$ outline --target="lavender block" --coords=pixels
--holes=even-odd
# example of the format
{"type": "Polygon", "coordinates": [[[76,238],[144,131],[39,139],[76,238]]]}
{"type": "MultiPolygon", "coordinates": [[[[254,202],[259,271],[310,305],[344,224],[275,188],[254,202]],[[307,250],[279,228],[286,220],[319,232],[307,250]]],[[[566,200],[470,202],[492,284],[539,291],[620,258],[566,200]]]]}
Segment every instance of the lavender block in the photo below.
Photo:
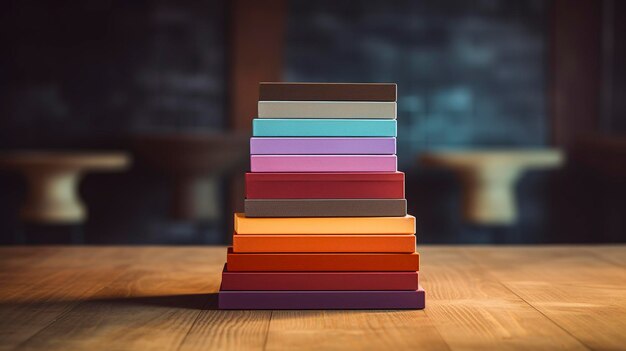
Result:
{"type": "Polygon", "coordinates": [[[356,137],[350,138],[345,137],[325,138],[292,138],[252,137],[250,140],[250,153],[253,155],[277,155],[284,154],[304,155],[342,154],[346,155],[357,154],[371,154],[392,155],[396,153],[396,138],[392,137],[364,137],[360,138],[356,137]]]}
{"type": "Polygon", "coordinates": [[[227,309],[260,310],[268,309],[289,310],[326,309],[425,309],[425,293],[421,286],[418,290],[412,291],[219,291],[218,309],[227,309]]]}

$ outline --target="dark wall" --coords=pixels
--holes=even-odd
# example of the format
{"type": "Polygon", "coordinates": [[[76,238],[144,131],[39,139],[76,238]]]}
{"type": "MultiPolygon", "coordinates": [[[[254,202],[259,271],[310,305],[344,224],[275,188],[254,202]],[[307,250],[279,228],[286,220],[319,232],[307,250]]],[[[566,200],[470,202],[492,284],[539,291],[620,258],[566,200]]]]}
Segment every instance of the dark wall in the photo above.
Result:
{"type": "MultiPolygon", "coordinates": [[[[290,0],[288,6],[283,80],[292,81],[398,82],[399,148],[400,168],[407,173],[407,194],[411,213],[417,214],[420,243],[554,242],[592,242],[623,241],[624,223],[619,210],[623,204],[623,181],[608,182],[590,170],[574,165],[552,172],[528,172],[518,184],[520,223],[509,229],[472,227],[460,220],[460,187],[451,173],[418,166],[417,155],[428,150],[503,147],[545,147],[551,145],[550,95],[553,1],[531,0],[329,1],[290,0]]],[[[220,132],[229,125],[226,114],[228,53],[229,3],[222,1],[94,1],[83,2],[47,1],[10,1],[0,6],[0,151],[19,149],[117,149],[133,152],[133,140],[146,133],[220,132]]],[[[84,229],[88,243],[193,243],[226,241],[229,234],[220,229],[204,228],[205,236],[200,238],[195,224],[168,220],[168,207],[173,188],[164,176],[136,158],[132,170],[117,174],[89,174],[79,188],[91,212],[84,229]]],[[[603,69],[603,109],[598,120],[604,132],[614,134],[624,133],[626,58],[623,1],[603,0],[601,40],[603,69]]],[[[25,194],[25,184],[18,175],[0,172],[0,243],[13,242],[19,205],[25,194]]]]}
{"type": "Polygon", "coordinates": [[[604,60],[604,87],[603,87],[605,107],[603,111],[603,130],[614,135],[626,133],[626,40],[624,39],[626,35],[626,2],[617,0],[613,0],[604,2],[605,25],[603,26],[604,60]]]}
{"type": "Polygon", "coordinates": [[[398,82],[398,153],[401,169],[407,173],[407,197],[411,211],[419,217],[420,242],[533,242],[549,236],[547,196],[544,191],[550,182],[550,173],[528,174],[520,183],[519,191],[521,216],[520,224],[507,231],[469,227],[460,220],[460,190],[457,180],[449,173],[421,168],[416,161],[420,152],[443,149],[535,147],[547,146],[550,122],[547,115],[548,1],[463,1],[297,1],[290,1],[285,70],[286,80],[313,81],[398,82]]]}
{"type": "Polygon", "coordinates": [[[398,82],[399,156],[404,167],[414,166],[416,153],[426,149],[446,147],[509,146],[541,146],[546,144],[549,133],[549,122],[546,115],[547,3],[542,1],[450,1],[291,1],[286,53],[286,80],[313,81],[398,82]]]}
{"type": "MultiPolygon", "coordinates": [[[[461,191],[457,179],[449,172],[421,167],[417,161],[419,153],[444,149],[526,148],[563,146],[554,144],[554,116],[550,116],[552,97],[561,94],[552,87],[554,68],[578,62],[575,58],[555,54],[556,39],[565,39],[577,51],[577,37],[558,38],[554,36],[554,26],[564,24],[575,27],[560,28],[564,33],[584,34],[586,39],[584,56],[601,63],[603,76],[591,77],[605,84],[602,93],[591,85],[576,87],[575,92],[588,92],[578,98],[585,100],[601,94],[603,110],[593,110],[584,118],[593,122],[594,130],[575,131],[583,133],[601,131],[609,135],[623,135],[624,116],[625,40],[623,2],[611,0],[598,2],[581,0],[564,6],[578,6],[574,11],[562,12],[552,1],[460,0],[436,1],[316,1],[294,0],[290,2],[287,37],[285,79],[296,81],[398,82],[398,153],[401,169],[407,173],[407,198],[411,212],[418,217],[418,239],[424,243],[482,243],[609,242],[626,240],[626,223],[615,212],[623,208],[624,182],[608,181],[606,177],[572,159],[560,170],[527,172],[517,185],[519,223],[511,228],[492,228],[468,225],[460,219],[461,191]],[[576,14],[556,23],[555,18],[576,14]],[[591,8],[594,13],[586,13],[578,8],[591,8]],[[582,27],[590,23],[598,27],[582,27]]],[[[574,111],[581,102],[568,100],[563,102],[574,111]]],[[[590,67],[574,67],[574,71],[591,70],[587,75],[595,73],[590,67]]]]}
{"type": "Polygon", "coordinates": [[[4,93],[1,102],[3,117],[0,121],[0,148],[30,147],[103,146],[107,147],[124,146],[130,136],[140,132],[157,130],[220,129],[224,122],[224,59],[223,6],[220,2],[204,1],[155,2],[151,1],[97,1],[81,2],[17,1],[5,5],[2,11],[3,53],[1,60],[4,93]]]}
{"type": "MultiPolygon", "coordinates": [[[[145,133],[204,132],[220,131],[226,124],[225,107],[225,4],[221,1],[97,1],[10,1],[0,5],[1,46],[0,65],[0,150],[23,149],[74,149],[123,150],[131,152],[134,138],[145,133]]],[[[118,174],[90,174],[83,180],[80,191],[90,210],[90,217],[85,229],[87,242],[108,243],[177,243],[194,242],[198,240],[187,225],[167,221],[167,208],[172,189],[165,177],[136,159],[130,171],[118,174]]],[[[25,185],[19,176],[2,173],[0,177],[0,242],[11,242],[19,205],[24,197],[25,185]]]]}

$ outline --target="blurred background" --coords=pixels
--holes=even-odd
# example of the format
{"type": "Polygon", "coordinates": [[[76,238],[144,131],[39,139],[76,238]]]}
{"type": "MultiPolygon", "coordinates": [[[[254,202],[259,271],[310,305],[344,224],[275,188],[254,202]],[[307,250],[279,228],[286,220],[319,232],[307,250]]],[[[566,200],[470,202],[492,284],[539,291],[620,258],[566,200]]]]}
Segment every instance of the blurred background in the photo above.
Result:
{"type": "Polygon", "coordinates": [[[333,1],[329,0],[205,1],[17,1],[2,2],[0,21],[0,243],[175,244],[214,244],[230,242],[232,211],[243,209],[243,174],[248,167],[248,139],[261,81],[344,82],[394,82],[398,84],[399,168],[406,173],[406,195],[410,212],[418,217],[418,243],[595,243],[626,242],[626,2],[615,0],[497,0],[333,1]]]}

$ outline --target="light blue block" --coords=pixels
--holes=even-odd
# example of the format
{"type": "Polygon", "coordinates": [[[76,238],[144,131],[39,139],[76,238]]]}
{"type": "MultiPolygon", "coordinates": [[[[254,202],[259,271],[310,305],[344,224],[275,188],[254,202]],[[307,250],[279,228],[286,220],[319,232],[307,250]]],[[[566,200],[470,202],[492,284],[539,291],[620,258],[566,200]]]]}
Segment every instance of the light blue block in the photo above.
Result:
{"type": "Polygon", "coordinates": [[[253,136],[258,137],[397,137],[397,121],[392,119],[274,119],[253,119],[253,136]]]}

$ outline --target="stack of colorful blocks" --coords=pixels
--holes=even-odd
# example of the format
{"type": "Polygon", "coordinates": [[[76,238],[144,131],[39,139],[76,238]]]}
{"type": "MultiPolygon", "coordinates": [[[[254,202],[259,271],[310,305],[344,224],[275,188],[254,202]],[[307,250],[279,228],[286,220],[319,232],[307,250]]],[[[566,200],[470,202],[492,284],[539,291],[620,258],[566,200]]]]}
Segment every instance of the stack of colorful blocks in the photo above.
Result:
{"type": "Polygon", "coordinates": [[[253,136],[250,143],[251,159],[251,173],[246,174],[245,214],[235,213],[233,245],[228,251],[219,297],[219,309],[419,309],[425,306],[425,294],[418,284],[419,256],[415,251],[415,217],[407,215],[404,191],[404,173],[397,171],[396,146],[396,84],[261,83],[257,117],[253,121],[253,136]]]}

